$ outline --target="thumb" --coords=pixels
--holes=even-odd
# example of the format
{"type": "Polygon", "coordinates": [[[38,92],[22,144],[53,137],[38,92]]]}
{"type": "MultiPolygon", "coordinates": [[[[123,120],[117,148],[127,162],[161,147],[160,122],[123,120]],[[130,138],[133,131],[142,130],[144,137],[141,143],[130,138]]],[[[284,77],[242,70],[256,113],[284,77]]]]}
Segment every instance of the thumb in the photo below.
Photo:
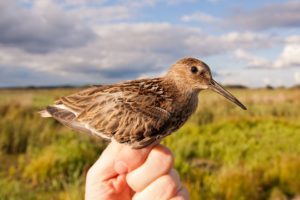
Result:
{"type": "Polygon", "coordinates": [[[103,152],[99,159],[95,163],[88,172],[90,176],[94,176],[101,180],[107,180],[117,176],[119,174],[123,174],[131,171],[135,169],[139,166],[143,164],[152,148],[153,147],[148,147],[141,149],[132,149],[130,146],[118,143],[113,140],[103,152]]]}

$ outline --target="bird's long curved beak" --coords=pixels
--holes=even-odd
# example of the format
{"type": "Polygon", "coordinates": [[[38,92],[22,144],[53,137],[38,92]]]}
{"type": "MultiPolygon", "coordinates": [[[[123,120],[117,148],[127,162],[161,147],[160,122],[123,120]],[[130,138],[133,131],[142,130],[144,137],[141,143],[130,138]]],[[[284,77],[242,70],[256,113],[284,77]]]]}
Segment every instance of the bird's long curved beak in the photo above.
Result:
{"type": "Polygon", "coordinates": [[[237,105],[244,110],[247,110],[247,108],[235,97],[222,86],[214,80],[213,79],[210,85],[209,84],[209,89],[211,89],[216,92],[223,96],[237,105]]]}

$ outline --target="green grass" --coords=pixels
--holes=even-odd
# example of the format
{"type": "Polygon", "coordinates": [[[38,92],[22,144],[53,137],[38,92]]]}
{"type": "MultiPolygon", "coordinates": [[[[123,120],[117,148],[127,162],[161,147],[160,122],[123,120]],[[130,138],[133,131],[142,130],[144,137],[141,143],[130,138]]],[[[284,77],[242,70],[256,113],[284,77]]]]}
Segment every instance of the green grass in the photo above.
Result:
{"type": "MultiPolygon", "coordinates": [[[[248,111],[243,111],[212,92],[203,92],[200,96],[200,101],[198,110],[180,130],[163,140],[163,143],[173,151],[175,156],[175,167],[179,172],[193,199],[224,199],[228,200],[291,199],[300,195],[300,90],[295,88],[270,90],[261,89],[231,90],[248,107],[248,111]]],[[[0,199],[82,199],[84,194],[84,184],[86,172],[107,145],[102,141],[84,134],[73,132],[53,120],[40,118],[37,111],[60,96],[74,92],[79,89],[60,89],[42,90],[0,90],[0,199]]]]}

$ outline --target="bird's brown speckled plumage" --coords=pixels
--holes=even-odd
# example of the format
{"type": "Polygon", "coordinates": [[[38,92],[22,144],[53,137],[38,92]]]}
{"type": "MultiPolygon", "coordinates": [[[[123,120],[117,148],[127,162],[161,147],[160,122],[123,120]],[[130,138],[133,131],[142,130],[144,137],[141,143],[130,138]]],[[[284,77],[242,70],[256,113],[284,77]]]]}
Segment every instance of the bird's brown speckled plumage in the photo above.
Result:
{"type": "Polygon", "coordinates": [[[107,139],[113,138],[120,143],[125,143],[130,145],[134,148],[142,148],[154,143],[158,142],[164,137],[181,127],[184,123],[195,110],[198,102],[198,94],[201,89],[206,89],[204,84],[197,86],[198,77],[191,75],[189,70],[190,66],[199,66],[204,69],[201,73],[201,79],[210,81],[211,77],[210,71],[207,65],[201,61],[193,58],[186,58],[180,60],[172,66],[166,76],[159,78],[135,80],[112,85],[98,86],[94,86],[74,94],[60,98],[53,106],[48,106],[45,110],[41,112],[43,116],[51,116],[65,125],[74,129],[100,136],[107,139]]]}

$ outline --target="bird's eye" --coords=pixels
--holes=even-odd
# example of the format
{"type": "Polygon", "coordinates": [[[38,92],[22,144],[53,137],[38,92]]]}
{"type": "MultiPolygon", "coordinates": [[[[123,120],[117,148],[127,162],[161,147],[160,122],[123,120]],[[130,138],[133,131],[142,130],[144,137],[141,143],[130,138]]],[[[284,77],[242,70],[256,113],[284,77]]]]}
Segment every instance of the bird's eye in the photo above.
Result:
{"type": "Polygon", "coordinates": [[[196,66],[192,66],[191,69],[192,74],[193,73],[197,73],[198,72],[198,68],[196,66]]]}

